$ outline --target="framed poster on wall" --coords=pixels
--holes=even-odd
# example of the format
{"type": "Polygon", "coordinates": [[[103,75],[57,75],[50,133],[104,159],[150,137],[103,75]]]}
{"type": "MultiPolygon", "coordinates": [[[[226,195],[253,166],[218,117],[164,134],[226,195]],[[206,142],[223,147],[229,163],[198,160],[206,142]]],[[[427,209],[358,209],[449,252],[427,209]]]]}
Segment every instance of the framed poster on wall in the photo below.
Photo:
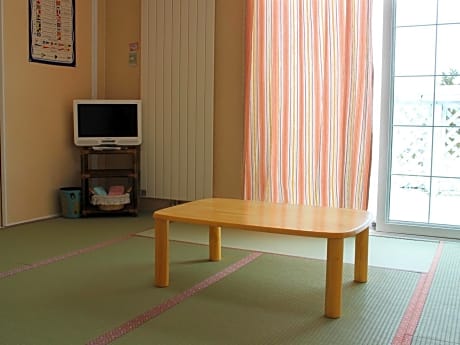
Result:
{"type": "Polygon", "coordinates": [[[75,66],[76,62],[75,49],[75,0],[29,0],[29,61],[39,63],[68,66],[75,66]]]}

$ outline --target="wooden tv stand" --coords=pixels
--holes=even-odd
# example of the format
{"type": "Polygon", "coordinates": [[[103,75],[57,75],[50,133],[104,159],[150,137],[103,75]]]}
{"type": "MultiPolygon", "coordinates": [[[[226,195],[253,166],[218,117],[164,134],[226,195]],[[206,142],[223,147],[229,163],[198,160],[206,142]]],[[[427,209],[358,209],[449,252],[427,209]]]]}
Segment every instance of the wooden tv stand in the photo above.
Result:
{"type": "Polygon", "coordinates": [[[98,215],[110,215],[119,214],[137,215],[138,211],[139,198],[140,164],[140,146],[130,146],[128,147],[85,147],[80,149],[81,167],[81,187],[82,191],[81,208],[81,212],[82,216],[98,215]],[[101,210],[100,207],[91,204],[91,188],[101,185],[108,189],[109,185],[119,184],[131,187],[130,196],[130,203],[125,205],[121,210],[101,210]]]}

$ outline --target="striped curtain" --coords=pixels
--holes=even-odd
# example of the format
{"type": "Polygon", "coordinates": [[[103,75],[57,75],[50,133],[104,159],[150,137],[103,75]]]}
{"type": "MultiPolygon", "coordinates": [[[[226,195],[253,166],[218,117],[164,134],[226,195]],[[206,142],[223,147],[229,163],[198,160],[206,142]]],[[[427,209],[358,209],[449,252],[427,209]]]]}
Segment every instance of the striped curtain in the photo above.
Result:
{"type": "Polygon", "coordinates": [[[371,158],[372,117],[372,95],[371,0],[247,0],[246,67],[245,146],[244,198],[248,199],[309,205],[367,209],[371,158]]]}

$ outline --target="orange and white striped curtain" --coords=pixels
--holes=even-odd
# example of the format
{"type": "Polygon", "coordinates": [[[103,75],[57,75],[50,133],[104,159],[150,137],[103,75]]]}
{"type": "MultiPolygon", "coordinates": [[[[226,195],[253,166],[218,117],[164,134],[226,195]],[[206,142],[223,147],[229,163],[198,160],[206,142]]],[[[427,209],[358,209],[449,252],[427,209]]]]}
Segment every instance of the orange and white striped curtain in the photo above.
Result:
{"type": "Polygon", "coordinates": [[[372,97],[371,0],[247,0],[247,34],[245,136],[245,148],[244,197],[248,199],[311,205],[367,209],[371,156],[372,124],[372,97]]]}

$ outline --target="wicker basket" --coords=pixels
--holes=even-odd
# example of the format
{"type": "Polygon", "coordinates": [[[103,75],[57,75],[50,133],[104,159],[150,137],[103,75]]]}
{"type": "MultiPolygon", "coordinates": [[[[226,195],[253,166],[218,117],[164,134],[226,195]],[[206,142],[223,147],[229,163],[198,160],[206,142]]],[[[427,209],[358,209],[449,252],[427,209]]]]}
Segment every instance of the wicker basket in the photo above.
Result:
{"type": "Polygon", "coordinates": [[[130,203],[130,193],[126,193],[121,195],[101,195],[93,194],[91,197],[91,204],[97,206],[100,210],[107,211],[115,211],[123,209],[125,205],[130,203]]]}
{"type": "Polygon", "coordinates": [[[98,208],[103,211],[114,211],[121,210],[123,209],[125,204],[120,204],[116,205],[98,205],[98,208]]]}

